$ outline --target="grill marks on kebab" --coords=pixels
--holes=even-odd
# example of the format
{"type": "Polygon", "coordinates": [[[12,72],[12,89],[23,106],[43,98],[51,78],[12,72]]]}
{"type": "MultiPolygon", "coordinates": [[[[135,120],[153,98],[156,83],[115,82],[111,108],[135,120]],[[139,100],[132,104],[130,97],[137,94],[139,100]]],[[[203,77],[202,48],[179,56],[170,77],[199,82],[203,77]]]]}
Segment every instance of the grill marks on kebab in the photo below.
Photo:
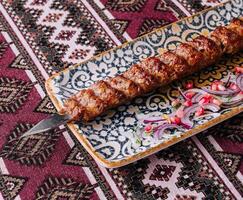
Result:
{"type": "Polygon", "coordinates": [[[187,61],[187,63],[191,69],[191,70],[196,71],[200,69],[205,65],[202,61],[204,58],[202,53],[187,43],[183,43],[179,45],[175,51],[175,55],[176,54],[183,58],[187,61]]]}
{"type": "Polygon", "coordinates": [[[97,82],[90,87],[94,92],[94,95],[100,98],[100,99],[105,105],[105,106],[109,108],[110,107],[116,106],[120,104],[121,100],[125,98],[125,95],[116,89],[111,86],[110,85],[108,82],[102,80],[97,82]]]}
{"type": "Polygon", "coordinates": [[[220,41],[221,45],[223,48],[223,52],[228,54],[232,54],[237,52],[240,48],[240,40],[239,35],[235,32],[225,27],[218,27],[211,33],[212,38],[215,38],[220,41]]]}
{"type": "Polygon", "coordinates": [[[128,100],[140,95],[141,95],[142,91],[140,87],[132,81],[126,78],[122,75],[117,75],[116,77],[107,79],[107,81],[110,85],[113,88],[119,91],[125,95],[125,99],[127,99],[128,100]]]}
{"type": "Polygon", "coordinates": [[[145,71],[151,75],[155,77],[155,78],[158,82],[160,85],[164,85],[168,83],[169,80],[170,82],[170,77],[169,66],[162,62],[160,58],[158,57],[151,57],[144,60],[140,63],[140,67],[145,71]]]}
{"type": "MultiPolygon", "coordinates": [[[[185,60],[185,59],[181,57],[173,52],[169,51],[163,53],[158,56],[162,63],[166,64],[167,66],[166,68],[168,72],[169,76],[170,79],[168,80],[167,84],[172,81],[182,77],[183,76],[190,74],[191,68],[185,60]]],[[[161,73],[163,73],[162,71],[161,73]]]]}
{"type": "Polygon", "coordinates": [[[65,102],[62,113],[72,115],[74,120],[81,118],[82,121],[90,121],[110,108],[115,107],[140,95],[151,91],[172,81],[183,77],[197,71],[218,61],[223,53],[232,54],[243,49],[243,28],[242,21],[238,19],[234,19],[228,27],[217,27],[211,34],[210,39],[201,35],[197,37],[190,42],[182,43],[173,51],[167,51],[155,57],[151,57],[144,60],[140,63],[132,66],[125,72],[113,78],[108,78],[102,81],[99,81],[93,84],[90,88],[82,90],[65,102]]]}
{"type": "Polygon", "coordinates": [[[207,65],[207,66],[212,64],[216,62],[221,57],[223,52],[221,48],[219,46],[218,47],[214,41],[204,36],[201,35],[197,37],[192,41],[187,43],[196,49],[200,52],[202,53],[202,57],[203,57],[201,61],[203,64],[207,65]]]}

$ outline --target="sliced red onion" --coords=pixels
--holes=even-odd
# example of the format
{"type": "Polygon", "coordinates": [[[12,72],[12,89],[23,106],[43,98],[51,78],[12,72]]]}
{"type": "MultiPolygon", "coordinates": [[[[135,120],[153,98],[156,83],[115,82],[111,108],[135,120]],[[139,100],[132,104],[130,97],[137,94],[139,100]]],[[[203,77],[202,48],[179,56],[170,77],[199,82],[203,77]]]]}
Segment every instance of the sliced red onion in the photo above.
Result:
{"type": "Polygon", "coordinates": [[[223,102],[221,106],[225,108],[227,108],[237,106],[241,104],[242,102],[243,104],[243,95],[242,93],[238,93],[238,94],[230,99],[230,101],[223,102]]]}
{"type": "Polygon", "coordinates": [[[240,93],[234,97],[229,101],[231,102],[223,102],[221,106],[224,108],[227,108],[237,106],[243,103],[243,94],[240,94],[240,93]]]}
{"type": "Polygon", "coordinates": [[[185,106],[183,105],[179,107],[175,113],[176,116],[177,114],[177,117],[182,118],[184,115],[184,110],[185,106]]]}
{"type": "Polygon", "coordinates": [[[239,89],[235,90],[227,89],[224,91],[214,91],[208,88],[208,87],[204,87],[202,88],[205,92],[209,92],[208,93],[217,95],[228,96],[233,95],[239,92],[240,90],[239,89]]]}
{"type": "Polygon", "coordinates": [[[243,90],[243,74],[239,74],[236,78],[236,83],[238,87],[239,87],[242,92],[243,90]]]}
{"type": "Polygon", "coordinates": [[[164,124],[162,125],[156,128],[158,129],[154,132],[154,136],[158,139],[160,139],[161,134],[167,129],[178,128],[179,128],[179,126],[175,124],[164,124]]]}
{"type": "MultiPolygon", "coordinates": [[[[197,93],[192,97],[191,101],[192,99],[192,103],[196,103],[200,101],[204,96],[206,94],[216,92],[214,91],[213,91],[208,88],[204,87],[203,89],[196,89],[198,88],[194,89],[191,89],[184,92],[184,96],[185,95],[190,92],[192,92],[197,93]],[[209,91],[211,92],[208,92],[209,91]]],[[[221,93],[221,91],[216,91],[219,92],[221,93]]],[[[232,93],[238,92],[236,91],[232,93]]],[[[231,89],[230,91],[232,91],[231,89]]]]}
{"type": "Polygon", "coordinates": [[[167,124],[171,124],[166,121],[162,121],[164,122],[161,122],[158,124],[159,125],[153,128],[153,132],[156,132],[161,126],[167,124]]]}
{"type": "Polygon", "coordinates": [[[231,98],[231,101],[243,100],[243,93],[238,93],[237,95],[231,98]]]}
{"type": "Polygon", "coordinates": [[[189,107],[185,108],[184,113],[184,115],[188,115],[189,113],[189,116],[192,112],[196,112],[199,107],[200,109],[200,105],[195,104],[189,107]]]}
{"type": "Polygon", "coordinates": [[[204,104],[202,107],[205,109],[209,110],[213,112],[218,112],[220,109],[221,108],[217,105],[213,103],[207,103],[209,104],[204,104]]]}
{"type": "MultiPolygon", "coordinates": [[[[193,121],[190,120],[190,115],[196,112],[201,106],[197,104],[194,104],[194,105],[190,107],[185,109],[184,112],[184,117],[180,119],[182,123],[190,128],[194,127],[193,126],[193,121]]],[[[202,108],[207,109],[213,111],[211,112],[216,112],[220,110],[220,107],[218,105],[211,103],[209,103],[202,106],[204,107],[202,108]]]]}
{"type": "Polygon", "coordinates": [[[196,93],[192,98],[191,100],[193,104],[194,103],[199,102],[201,98],[202,98],[204,94],[207,94],[207,92],[203,91],[205,90],[194,88],[196,89],[190,89],[184,92],[185,96],[187,93],[193,92],[196,93]]]}
{"type": "Polygon", "coordinates": [[[144,122],[145,124],[148,123],[153,123],[163,121],[164,121],[166,120],[161,117],[163,116],[158,116],[156,117],[149,117],[143,120],[143,124],[144,122]]]}
{"type": "Polygon", "coordinates": [[[186,90],[184,93],[185,95],[190,92],[199,93],[204,94],[208,93],[204,91],[204,90],[196,88],[194,88],[192,89],[186,90]]]}
{"type": "Polygon", "coordinates": [[[237,106],[241,104],[243,100],[243,99],[238,99],[240,100],[237,100],[229,102],[225,102],[221,105],[223,108],[227,108],[237,106]]]}
{"type": "Polygon", "coordinates": [[[181,118],[181,122],[186,126],[189,128],[192,128],[193,127],[193,123],[190,119],[190,116],[191,114],[196,112],[200,107],[200,106],[195,104],[193,105],[192,106],[185,109],[184,112],[184,117],[181,118]]]}
{"type": "Polygon", "coordinates": [[[188,116],[186,116],[181,119],[181,120],[183,127],[188,128],[186,129],[191,129],[193,126],[193,121],[190,120],[188,116]]]}

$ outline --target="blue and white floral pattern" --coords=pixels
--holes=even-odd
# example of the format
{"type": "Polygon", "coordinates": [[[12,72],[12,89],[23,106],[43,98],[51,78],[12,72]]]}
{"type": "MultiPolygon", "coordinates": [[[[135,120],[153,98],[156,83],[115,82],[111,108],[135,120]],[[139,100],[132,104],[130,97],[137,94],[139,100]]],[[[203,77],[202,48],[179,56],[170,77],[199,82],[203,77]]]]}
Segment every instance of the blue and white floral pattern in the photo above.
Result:
{"type": "MultiPolygon", "coordinates": [[[[92,59],[87,62],[74,67],[69,70],[65,71],[52,79],[52,91],[59,102],[62,104],[67,98],[81,89],[87,87],[92,83],[106,77],[111,77],[122,72],[128,68],[133,64],[147,57],[158,54],[159,48],[166,48],[171,49],[175,48],[176,44],[186,40],[190,40],[193,34],[197,34],[206,29],[210,31],[214,30],[216,26],[228,24],[232,18],[242,16],[243,12],[243,0],[232,0],[232,1],[210,10],[172,25],[170,25],[163,29],[157,30],[134,41],[125,45],[121,48],[114,49],[98,57],[92,59]]],[[[163,135],[162,140],[155,140],[154,138],[146,137],[143,139],[142,144],[137,145],[136,127],[139,127],[137,116],[139,112],[144,114],[153,113],[169,114],[171,111],[170,103],[175,86],[172,85],[163,91],[158,91],[136,99],[131,102],[109,111],[102,116],[97,118],[92,122],[85,124],[80,122],[75,124],[78,128],[80,134],[84,134],[89,142],[94,148],[96,152],[100,154],[106,159],[110,161],[117,161],[146,150],[158,144],[169,140],[174,137],[180,137],[185,131],[179,130],[163,135]]],[[[197,119],[195,124],[202,124],[220,115],[222,113],[215,113],[197,119]]]]}

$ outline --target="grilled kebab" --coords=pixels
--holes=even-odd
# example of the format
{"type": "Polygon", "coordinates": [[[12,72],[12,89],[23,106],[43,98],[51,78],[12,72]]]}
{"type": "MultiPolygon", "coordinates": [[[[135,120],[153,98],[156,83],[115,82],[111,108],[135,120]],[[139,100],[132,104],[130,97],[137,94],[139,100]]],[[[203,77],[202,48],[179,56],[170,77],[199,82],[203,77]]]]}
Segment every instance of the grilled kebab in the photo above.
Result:
{"type": "Polygon", "coordinates": [[[175,50],[163,52],[155,57],[150,57],[141,61],[140,63],[132,65],[127,71],[112,78],[108,78],[104,80],[98,81],[89,87],[80,91],[65,102],[61,113],[71,115],[73,120],[80,119],[85,122],[89,121],[100,115],[109,109],[117,106],[132,99],[169,83],[175,80],[183,77],[215,63],[221,58],[223,54],[233,54],[243,50],[243,21],[240,19],[235,19],[227,26],[219,26],[207,37],[201,35],[189,42],[181,43],[175,50]]]}

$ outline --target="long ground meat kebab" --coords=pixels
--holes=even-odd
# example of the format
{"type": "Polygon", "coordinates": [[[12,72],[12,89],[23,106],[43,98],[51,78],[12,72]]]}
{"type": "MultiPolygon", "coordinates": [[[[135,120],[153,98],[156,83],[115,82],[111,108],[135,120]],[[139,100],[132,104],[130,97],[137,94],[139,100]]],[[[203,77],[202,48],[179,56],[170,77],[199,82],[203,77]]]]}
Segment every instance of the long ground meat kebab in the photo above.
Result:
{"type": "Polygon", "coordinates": [[[89,121],[100,115],[106,111],[143,94],[176,80],[200,70],[217,62],[221,58],[223,54],[233,54],[243,50],[243,21],[240,19],[233,19],[228,26],[219,26],[211,33],[209,38],[201,35],[189,42],[181,43],[175,50],[163,52],[155,57],[150,57],[141,61],[140,63],[132,65],[127,71],[112,78],[108,78],[104,80],[98,81],[93,84],[87,89],[83,89],[73,96],[68,99],[64,104],[61,114],[67,114],[71,115],[73,120],[80,119],[85,122],[89,121]]]}

